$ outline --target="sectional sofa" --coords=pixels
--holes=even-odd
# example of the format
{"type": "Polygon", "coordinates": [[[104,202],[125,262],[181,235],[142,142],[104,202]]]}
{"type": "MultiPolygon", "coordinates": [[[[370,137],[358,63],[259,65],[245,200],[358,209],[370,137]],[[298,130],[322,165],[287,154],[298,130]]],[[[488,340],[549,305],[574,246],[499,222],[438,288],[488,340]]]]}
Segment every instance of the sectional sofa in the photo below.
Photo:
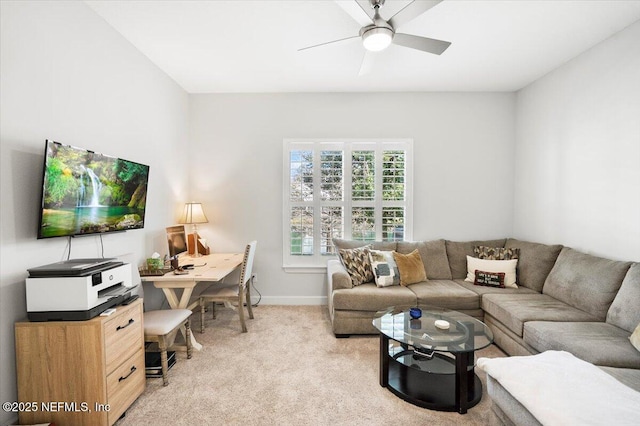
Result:
{"type": "MultiPolygon", "coordinates": [[[[339,337],[355,334],[376,334],[371,322],[376,312],[390,306],[423,304],[438,306],[459,311],[482,320],[491,328],[496,344],[509,355],[534,355],[548,350],[565,351],[602,369],[636,391],[640,391],[640,352],[630,342],[629,338],[640,322],[640,263],[611,260],[583,253],[568,247],[535,243],[510,238],[484,241],[457,242],[445,240],[414,242],[373,242],[373,249],[407,254],[417,249],[424,264],[427,280],[407,286],[377,287],[374,282],[352,286],[351,278],[339,259],[328,260],[327,270],[328,305],[334,334],[339,337]],[[467,256],[474,256],[475,246],[520,249],[516,266],[518,288],[500,288],[481,286],[465,281],[467,274],[467,256]]],[[[509,394],[496,383],[492,383],[500,396],[494,399],[494,411],[503,423],[509,424],[515,418],[524,415],[516,399],[509,400],[509,394]]],[[[350,249],[362,246],[363,242],[334,240],[338,249],[350,249]]]]}

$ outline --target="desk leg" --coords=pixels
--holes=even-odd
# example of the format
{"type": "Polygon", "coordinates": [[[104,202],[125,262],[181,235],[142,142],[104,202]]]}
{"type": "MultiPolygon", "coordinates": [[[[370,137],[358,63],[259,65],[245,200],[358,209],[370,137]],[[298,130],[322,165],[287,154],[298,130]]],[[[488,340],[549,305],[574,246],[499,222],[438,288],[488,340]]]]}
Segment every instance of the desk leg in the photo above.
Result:
{"type": "MultiPolygon", "coordinates": [[[[188,305],[193,289],[191,288],[184,288],[180,299],[178,299],[175,289],[171,288],[162,288],[163,291],[167,299],[171,309],[188,309],[188,305]]],[[[202,345],[197,342],[195,338],[194,333],[190,333],[190,337],[193,349],[198,351],[202,350],[202,345]]],[[[182,334],[186,337],[186,331],[184,326],[180,328],[182,334]]]]}
{"type": "Polygon", "coordinates": [[[168,302],[171,309],[176,309],[180,308],[180,304],[177,297],[175,290],[170,288],[162,288],[162,290],[168,302]]]}

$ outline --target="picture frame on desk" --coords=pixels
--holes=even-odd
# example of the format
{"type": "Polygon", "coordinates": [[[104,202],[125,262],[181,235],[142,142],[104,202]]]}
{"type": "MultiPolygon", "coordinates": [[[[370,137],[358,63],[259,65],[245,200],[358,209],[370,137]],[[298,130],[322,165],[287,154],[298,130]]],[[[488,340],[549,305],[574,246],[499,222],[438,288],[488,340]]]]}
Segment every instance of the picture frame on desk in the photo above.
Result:
{"type": "Polygon", "coordinates": [[[187,238],[184,225],[174,225],[166,228],[167,237],[169,250],[169,256],[172,258],[188,251],[187,238]]]}

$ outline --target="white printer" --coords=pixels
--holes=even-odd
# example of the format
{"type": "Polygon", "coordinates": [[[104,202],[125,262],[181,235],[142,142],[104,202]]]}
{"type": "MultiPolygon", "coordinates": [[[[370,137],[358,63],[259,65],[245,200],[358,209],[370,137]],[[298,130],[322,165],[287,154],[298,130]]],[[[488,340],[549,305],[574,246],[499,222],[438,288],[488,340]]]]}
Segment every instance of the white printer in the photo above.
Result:
{"type": "Polygon", "coordinates": [[[26,297],[28,318],[32,321],[46,321],[87,320],[99,315],[107,309],[120,304],[131,296],[131,288],[132,276],[131,265],[112,258],[99,258],[97,259],[76,259],[64,261],[29,269],[29,276],[26,280],[26,297]]]}

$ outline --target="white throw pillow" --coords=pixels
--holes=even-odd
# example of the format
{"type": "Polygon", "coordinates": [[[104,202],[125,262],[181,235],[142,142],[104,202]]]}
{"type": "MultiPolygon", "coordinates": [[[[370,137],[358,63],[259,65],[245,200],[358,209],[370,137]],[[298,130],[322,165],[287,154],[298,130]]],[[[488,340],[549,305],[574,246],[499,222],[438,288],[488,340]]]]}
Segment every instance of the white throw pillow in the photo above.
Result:
{"type": "Polygon", "coordinates": [[[465,281],[473,283],[475,278],[475,271],[477,270],[487,272],[501,272],[505,273],[505,281],[504,283],[505,287],[517,288],[516,281],[516,273],[517,259],[507,260],[490,260],[480,259],[469,256],[467,256],[467,267],[468,273],[465,281]]]}
{"type": "Polygon", "coordinates": [[[373,272],[375,281],[378,287],[383,287],[400,284],[400,276],[392,251],[369,250],[369,257],[373,272]]]}
{"type": "Polygon", "coordinates": [[[629,338],[633,346],[639,351],[640,351],[640,324],[638,324],[631,336],[629,338]]]}

